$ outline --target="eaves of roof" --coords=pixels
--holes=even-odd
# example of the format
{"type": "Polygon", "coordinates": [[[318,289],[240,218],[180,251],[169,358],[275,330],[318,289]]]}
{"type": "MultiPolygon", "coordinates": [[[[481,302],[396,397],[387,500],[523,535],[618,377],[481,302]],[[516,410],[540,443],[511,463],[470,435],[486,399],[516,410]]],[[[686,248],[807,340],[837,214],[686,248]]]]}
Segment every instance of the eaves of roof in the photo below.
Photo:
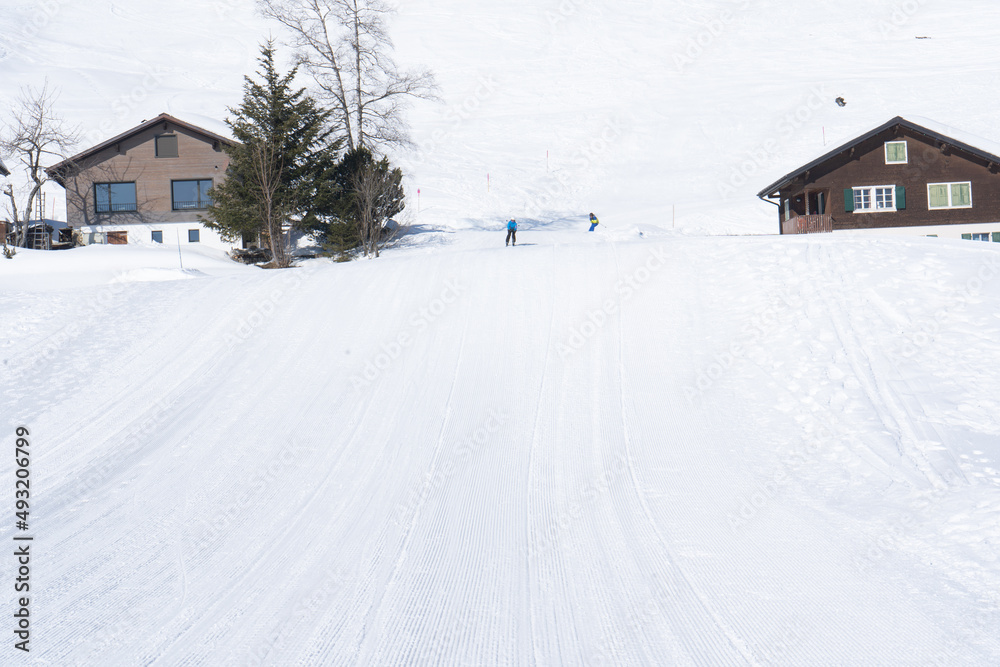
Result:
{"type": "Polygon", "coordinates": [[[46,172],[53,178],[58,181],[62,172],[71,165],[78,164],[92,156],[97,154],[105,149],[144,131],[160,123],[166,122],[203,136],[211,140],[230,145],[235,144],[234,140],[228,138],[187,122],[183,121],[165,113],[162,113],[152,119],[145,121],[141,124],[50,167],[46,168],[46,172]]]}
{"type": "Polygon", "coordinates": [[[936,141],[945,143],[952,147],[980,158],[985,161],[1000,165],[1000,156],[949,136],[941,132],[910,121],[898,115],[889,121],[859,136],[789,173],[760,191],[757,196],[762,199],[773,197],[777,192],[800,176],[840,154],[845,152],[871,138],[898,125],[906,128],[916,133],[924,135],[936,141]]]}

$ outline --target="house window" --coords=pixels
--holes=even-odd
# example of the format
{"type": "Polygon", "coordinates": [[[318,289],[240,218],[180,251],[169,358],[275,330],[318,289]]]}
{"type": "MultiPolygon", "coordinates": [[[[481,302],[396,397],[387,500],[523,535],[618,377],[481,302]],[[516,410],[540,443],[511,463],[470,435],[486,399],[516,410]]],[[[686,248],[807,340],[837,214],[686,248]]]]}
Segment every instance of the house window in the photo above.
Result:
{"type": "Polygon", "coordinates": [[[928,184],[928,209],[967,208],[972,208],[971,193],[971,182],[957,182],[955,183],[944,183],[928,184]]]}
{"type": "Polygon", "coordinates": [[[189,243],[196,243],[200,242],[200,229],[188,229],[188,237],[189,243]]]}
{"type": "Polygon", "coordinates": [[[178,151],[178,143],[176,135],[163,135],[155,137],[155,156],[158,158],[175,158],[179,156],[178,151]]]}
{"type": "Polygon", "coordinates": [[[885,142],[885,160],[886,164],[903,164],[907,163],[907,143],[904,141],[885,142]]]}
{"type": "Polygon", "coordinates": [[[172,206],[174,210],[203,209],[212,203],[208,193],[212,186],[212,179],[203,180],[172,181],[172,206]]]}
{"type": "Polygon", "coordinates": [[[134,181],[129,183],[98,183],[94,184],[95,194],[95,209],[97,213],[135,212],[137,209],[136,190],[134,181]]]}
{"type": "Polygon", "coordinates": [[[112,231],[107,233],[107,243],[109,244],[124,245],[128,243],[127,231],[112,231]]]}
{"type": "Polygon", "coordinates": [[[157,243],[163,243],[163,235],[162,231],[158,230],[151,231],[152,237],[152,242],[157,243]]]}
{"type": "Polygon", "coordinates": [[[971,236],[971,240],[977,241],[981,241],[990,242],[990,233],[972,233],[971,236]]]}
{"type": "Polygon", "coordinates": [[[897,210],[895,197],[896,186],[881,186],[858,188],[853,188],[854,202],[854,212],[887,211],[893,211],[897,210]]]}

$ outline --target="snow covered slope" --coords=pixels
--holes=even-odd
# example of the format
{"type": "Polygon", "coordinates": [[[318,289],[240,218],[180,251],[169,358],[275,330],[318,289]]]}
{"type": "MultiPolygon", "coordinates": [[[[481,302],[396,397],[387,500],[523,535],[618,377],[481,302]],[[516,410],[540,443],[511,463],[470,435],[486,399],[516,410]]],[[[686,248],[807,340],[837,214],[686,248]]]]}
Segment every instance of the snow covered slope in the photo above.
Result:
{"type": "MultiPolygon", "coordinates": [[[[992,244],[922,240],[684,238],[640,228],[586,234],[576,222],[523,228],[516,249],[498,245],[503,232],[453,231],[433,252],[424,244],[352,265],[318,262],[290,271],[220,271],[205,263],[195,279],[98,285],[0,291],[1,429],[26,424],[32,431],[36,552],[33,654],[15,664],[104,665],[353,665],[426,664],[831,665],[996,664],[1000,541],[1000,256],[992,244]]],[[[36,261],[33,252],[0,262],[0,285],[36,261]]],[[[94,260],[131,271],[134,248],[94,260]]],[[[12,481],[12,459],[5,459],[0,474],[12,481]]],[[[12,524],[2,522],[0,539],[11,540],[12,524]]]]}
{"type": "MultiPolygon", "coordinates": [[[[442,103],[419,103],[412,112],[414,148],[394,156],[408,172],[409,211],[433,225],[480,227],[507,216],[545,220],[594,211],[607,223],[654,223],[699,232],[772,233],[777,230],[775,210],[754,196],[759,189],[795,167],[897,115],[920,115],[999,142],[995,121],[1000,57],[994,47],[1000,24],[1000,4],[983,0],[828,0],[804,3],[791,0],[591,0],[511,0],[501,3],[472,3],[455,0],[406,0],[391,27],[401,66],[427,64],[440,80],[442,103]],[[848,102],[842,109],[833,102],[840,95],[848,102]]],[[[256,70],[257,44],[282,30],[255,16],[249,0],[99,0],[75,4],[62,0],[9,0],[0,14],[0,98],[12,99],[21,85],[46,78],[62,92],[59,108],[67,119],[81,124],[85,145],[93,145],[164,111],[220,132],[227,107],[239,104],[243,76],[256,70]]],[[[53,185],[50,200],[62,211],[62,193],[53,185]]]]}
{"type": "MultiPolygon", "coordinates": [[[[937,239],[723,238],[696,233],[775,231],[774,210],[752,196],[763,183],[896,114],[925,116],[995,140],[998,5],[981,1],[704,2],[408,0],[393,27],[400,60],[436,69],[445,101],[413,108],[415,150],[395,156],[408,170],[414,233],[376,262],[326,263],[270,272],[238,266],[210,253],[177,256],[164,248],[108,247],[0,258],[0,428],[7,443],[20,423],[32,432],[33,632],[29,657],[3,648],[0,663],[39,665],[987,665],[1000,663],[1000,256],[995,245],[937,239]],[[521,219],[520,246],[500,247],[502,219],[521,219]],[[583,233],[591,209],[603,219],[598,233],[583,233]]],[[[0,10],[0,94],[45,76],[62,90],[61,107],[93,144],[163,110],[216,131],[271,27],[254,16],[249,1],[13,1],[0,10]]],[[[5,457],[0,477],[11,488],[14,461],[5,457]]],[[[14,591],[7,578],[3,608],[12,609],[14,591]]],[[[9,546],[14,529],[11,518],[0,529],[9,546]]]]}

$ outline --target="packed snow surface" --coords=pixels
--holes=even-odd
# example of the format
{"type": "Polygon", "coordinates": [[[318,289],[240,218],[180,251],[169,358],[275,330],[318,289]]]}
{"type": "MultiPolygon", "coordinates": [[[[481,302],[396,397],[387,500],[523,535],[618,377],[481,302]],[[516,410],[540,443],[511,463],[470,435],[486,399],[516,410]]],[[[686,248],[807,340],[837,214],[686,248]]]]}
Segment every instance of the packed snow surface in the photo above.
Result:
{"type": "MultiPolygon", "coordinates": [[[[417,230],[377,261],[338,264],[317,259],[287,271],[266,271],[206,260],[186,280],[123,280],[150,251],[128,247],[51,252],[81,266],[59,288],[25,285],[0,291],[3,429],[31,428],[35,566],[33,652],[18,664],[77,665],[544,665],[830,665],[997,664],[1000,660],[1000,398],[1000,251],[992,244],[923,239],[685,237],[651,227],[601,228],[589,234],[585,217],[520,228],[517,247],[503,247],[504,230],[417,230]],[[105,275],[104,283],[76,283],[75,275],[105,275]]],[[[0,263],[0,285],[32,272],[42,253],[26,251],[0,263]]],[[[0,536],[9,542],[14,527],[4,521],[0,536]]],[[[0,473],[13,480],[11,456],[0,473]]]]}

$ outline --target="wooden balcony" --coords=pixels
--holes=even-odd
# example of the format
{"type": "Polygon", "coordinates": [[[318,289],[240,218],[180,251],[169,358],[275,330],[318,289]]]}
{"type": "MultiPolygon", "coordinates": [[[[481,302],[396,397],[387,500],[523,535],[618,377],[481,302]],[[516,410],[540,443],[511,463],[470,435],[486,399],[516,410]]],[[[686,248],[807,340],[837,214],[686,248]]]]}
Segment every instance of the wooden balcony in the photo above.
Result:
{"type": "Polygon", "coordinates": [[[782,234],[804,234],[813,233],[832,232],[832,216],[828,214],[824,215],[803,215],[795,216],[787,220],[782,223],[782,234]]]}

